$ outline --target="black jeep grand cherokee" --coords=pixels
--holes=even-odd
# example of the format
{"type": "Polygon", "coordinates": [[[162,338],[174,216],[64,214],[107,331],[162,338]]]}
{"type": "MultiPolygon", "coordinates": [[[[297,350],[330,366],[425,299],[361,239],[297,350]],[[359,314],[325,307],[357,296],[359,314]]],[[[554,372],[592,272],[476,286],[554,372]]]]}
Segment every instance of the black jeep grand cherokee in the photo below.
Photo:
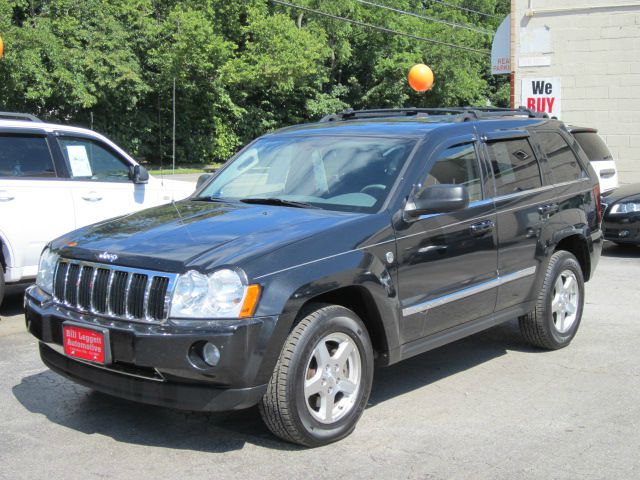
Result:
{"type": "Polygon", "coordinates": [[[367,404],[375,365],[389,365],[519,316],[523,337],[536,346],[553,350],[568,345],[579,327],[584,303],[584,282],[592,276],[602,248],[598,180],[583,151],[561,122],[524,110],[507,111],[468,109],[350,111],[264,136],[252,142],[186,200],[121,217],[72,232],[52,242],[42,255],[37,283],[26,292],[27,329],[38,338],[42,359],[51,369],[95,390],[138,401],[184,409],[214,411],[246,408],[257,404],[269,429],[286,440],[314,447],[349,435],[367,404]]]}

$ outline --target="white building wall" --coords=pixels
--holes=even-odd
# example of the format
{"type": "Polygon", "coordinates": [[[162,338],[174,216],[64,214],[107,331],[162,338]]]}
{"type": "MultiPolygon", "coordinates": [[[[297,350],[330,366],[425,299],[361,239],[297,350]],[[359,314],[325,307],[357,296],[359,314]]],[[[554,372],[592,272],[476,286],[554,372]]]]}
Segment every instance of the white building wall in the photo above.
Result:
{"type": "Polygon", "coordinates": [[[621,183],[640,182],[640,1],[574,0],[516,0],[514,19],[516,49],[512,56],[516,71],[515,98],[517,106],[521,103],[521,79],[527,77],[559,77],[561,81],[561,118],[565,123],[597,128],[616,158],[621,183]],[[527,62],[551,63],[547,66],[525,67],[520,65],[527,62]]]}

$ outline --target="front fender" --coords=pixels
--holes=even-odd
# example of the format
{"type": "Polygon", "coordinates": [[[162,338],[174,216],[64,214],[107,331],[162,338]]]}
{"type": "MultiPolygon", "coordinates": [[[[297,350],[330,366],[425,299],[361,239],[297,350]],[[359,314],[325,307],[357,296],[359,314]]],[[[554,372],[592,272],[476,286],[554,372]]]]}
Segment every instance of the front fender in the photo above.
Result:
{"type": "MultiPolygon", "coordinates": [[[[388,268],[371,249],[359,249],[332,256],[309,264],[293,267],[257,278],[263,285],[263,293],[256,315],[278,315],[279,317],[265,351],[261,368],[258,374],[258,382],[265,382],[269,379],[285,341],[304,306],[325,295],[343,288],[358,288],[366,290],[367,298],[372,300],[381,320],[381,325],[388,349],[392,349],[399,344],[400,307],[395,284],[395,268],[388,268]]],[[[362,319],[366,324],[368,319],[362,319]]]]}

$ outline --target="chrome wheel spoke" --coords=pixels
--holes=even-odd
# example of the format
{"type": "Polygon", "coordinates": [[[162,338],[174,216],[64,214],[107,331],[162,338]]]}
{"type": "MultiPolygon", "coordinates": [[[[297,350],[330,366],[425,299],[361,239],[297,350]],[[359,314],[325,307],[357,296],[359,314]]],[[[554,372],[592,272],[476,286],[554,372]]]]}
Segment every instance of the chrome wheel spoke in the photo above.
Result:
{"type": "Polygon", "coordinates": [[[557,294],[556,294],[553,299],[551,304],[552,310],[553,313],[557,313],[559,311],[560,307],[560,296],[557,294]]]}
{"type": "Polygon", "coordinates": [[[557,317],[557,326],[558,330],[563,331],[564,331],[564,323],[566,316],[566,311],[562,310],[558,312],[557,317]]]}
{"type": "Polygon", "coordinates": [[[333,411],[335,407],[335,394],[327,393],[329,394],[321,395],[320,410],[319,412],[321,417],[325,422],[329,422],[333,420],[333,411]]]}
{"type": "Polygon", "coordinates": [[[307,399],[312,396],[322,391],[323,385],[323,381],[321,371],[317,371],[317,372],[312,378],[305,380],[304,388],[304,392],[307,399]]]}
{"type": "Polygon", "coordinates": [[[352,341],[346,341],[341,343],[332,358],[338,365],[342,370],[346,365],[348,360],[355,347],[352,341]]]}
{"type": "Polygon", "coordinates": [[[357,389],[357,385],[351,381],[349,380],[340,380],[342,381],[338,382],[337,388],[338,390],[346,395],[350,395],[354,393],[357,389]]]}
{"type": "Polygon", "coordinates": [[[554,286],[554,293],[557,294],[561,293],[563,289],[562,275],[560,275],[557,279],[554,286]]]}
{"type": "Polygon", "coordinates": [[[318,366],[318,370],[322,369],[329,364],[331,357],[329,352],[325,341],[321,341],[316,347],[314,351],[314,355],[316,359],[318,366]]]}
{"type": "Polygon", "coordinates": [[[568,292],[572,291],[574,285],[575,279],[572,275],[566,277],[566,279],[563,284],[563,291],[568,292]]]}

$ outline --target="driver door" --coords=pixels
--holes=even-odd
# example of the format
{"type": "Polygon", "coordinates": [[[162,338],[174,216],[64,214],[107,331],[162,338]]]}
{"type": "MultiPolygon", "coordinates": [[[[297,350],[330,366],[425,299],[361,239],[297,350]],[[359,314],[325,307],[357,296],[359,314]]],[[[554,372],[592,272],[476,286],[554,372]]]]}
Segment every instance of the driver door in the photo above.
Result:
{"type": "Polygon", "coordinates": [[[57,139],[69,171],[71,191],[75,208],[77,228],[145,208],[151,202],[146,197],[148,193],[145,184],[134,184],[130,177],[130,170],[131,164],[103,143],[97,140],[90,138],[62,135],[58,135],[57,139]]]}
{"type": "Polygon", "coordinates": [[[396,231],[398,251],[398,281],[403,320],[403,342],[409,342],[465,323],[494,312],[497,292],[497,234],[495,226],[496,216],[492,198],[493,193],[487,170],[480,161],[477,143],[473,134],[437,146],[426,160],[422,176],[414,183],[419,184],[418,189],[437,184],[464,184],[469,191],[470,203],[468,207],[459,211],[442,214],[427,214],[403,223],[405,227],[396,231]]]}

